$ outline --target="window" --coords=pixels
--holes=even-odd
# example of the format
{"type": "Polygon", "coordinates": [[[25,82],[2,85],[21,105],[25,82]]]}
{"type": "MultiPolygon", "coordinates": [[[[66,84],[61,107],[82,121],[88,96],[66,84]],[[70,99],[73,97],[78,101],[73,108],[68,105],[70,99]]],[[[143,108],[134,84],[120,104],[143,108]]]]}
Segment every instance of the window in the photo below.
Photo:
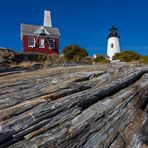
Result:
{"type": "Polygon", "coordinates": [[[114,44],[112,42],[111,47],[112,48],[114,48],[114,44]]]}
{"type": "Polygon", "coordinates": [[[28,37],[28,46],[31,47],[35,47],[35,38],[33,37],[28,37]]]}
{"type": "Polygon", "coordinates": [[[44,38],[40,38],[39,43],[39,48],[44,48],[45,46],[45,39],[44,38]]]}
{"type": "Polygon", "coordinates": [[[48,38],[49,48],[55,49],[55,40],[53,39],[49,39],[48,38]]]}

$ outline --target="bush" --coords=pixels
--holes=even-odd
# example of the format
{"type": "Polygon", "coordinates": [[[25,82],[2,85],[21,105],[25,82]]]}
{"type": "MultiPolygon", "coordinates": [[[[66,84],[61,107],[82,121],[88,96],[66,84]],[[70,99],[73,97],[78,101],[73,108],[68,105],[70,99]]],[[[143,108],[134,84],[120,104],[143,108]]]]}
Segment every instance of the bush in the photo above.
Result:
{"type": "Polygon", "coordinates": [[[42,54],[32,53],[21,53],[23,54],[19,54],[15,56],[13,62],[20,63],[25,61],[36,62],[45,62],[47,60],[47,56],[42,54]]]}
{"type": "Polygon", "coordinates": [[[64,59],[68,61],[73,61],[78,62],[84,58],[88,56],[88,55],[87,51],[83,48],[79,47],[81,46],[75,45],[71,45],[69,46],[68,46],[63,49],[64,59]]]}
{"type": "Polygon", "coordinates": [[[47,56],[47,62],[52,63],[59,63],[60,61],[60,56],[57,54],[53,55],[51,55],[47,56]]]}
{"type": "Polygon", "coordinates": [[[130,62],[135,61],[139,61],[141,57],[142,56],[137,53],[133,51],[124,51],[120,53],[116,53],[113,57],[113,60],[119,60],[123,62],[130,62]]]}
{"type": "Polygon", "coordinates": [[[45,62],[47,60],[47,56],[46,56],[39,54],[38,56],[37,54],[36,61],[39,62],[45,62]]]}
{"type": "Polygon", "coordinates": [[[105,58],[105,57],[101,55],[97,55],[97,56],[94,60],[94,62],[98,62],[109,63],[111,61],[106,59],[105,58]]]}
{"type": "Polygon", "coordinates": [[[142,56],[140,61],[143,63],[144,63],[148,64],[148,56],[142,56]]]}

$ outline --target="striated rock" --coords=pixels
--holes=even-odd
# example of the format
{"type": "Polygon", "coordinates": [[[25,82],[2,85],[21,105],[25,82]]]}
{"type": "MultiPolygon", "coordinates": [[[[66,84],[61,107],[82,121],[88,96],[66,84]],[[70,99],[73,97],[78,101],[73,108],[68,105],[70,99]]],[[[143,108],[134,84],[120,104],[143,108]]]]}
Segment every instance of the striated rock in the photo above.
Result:
{"type": "Polygon", "coordinates": [[[93,65],[66,67],[60,67],[37,70],[28,72],[16,73],[9,75],[1,75],[0,80],[0,147],[6,147],[15,148],[19,147],[24,148],[28,147],[29,148],[43,147],[72,148],[80,147],[89,148],[93,147],[104,148],[126,148],[136,147],[143,148],[148,147],[148,70],[148,66],[138,66],[127,64],[123,67],[119,65],[93,65]]]}

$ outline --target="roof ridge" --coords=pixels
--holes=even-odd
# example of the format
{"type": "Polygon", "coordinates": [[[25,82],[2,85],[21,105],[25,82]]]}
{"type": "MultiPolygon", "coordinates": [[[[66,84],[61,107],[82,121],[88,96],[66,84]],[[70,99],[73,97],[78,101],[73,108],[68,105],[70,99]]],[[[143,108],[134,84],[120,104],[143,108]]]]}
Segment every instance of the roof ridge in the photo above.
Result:
{"type": "Polygon", "coordinates": [[[31,26],[39,27],[43,26],[45,28],[52,28],[57,29],[59,27],[49,27],[41,25],[34,25],[21,23],[21,27],[22,25],[31,26]]]}
{"type": "Polygon", "coordinates": [[[23,24],[21,24],[21,38],[23,33],[24,34],[30,33],[34,34],[35,31],[41,27],[45,27],[44,28],[49,34],[54,35],[60,36],[60,33],[58,27],[50,27],[39,25],[41,26],[37,25],[23,24]]]}

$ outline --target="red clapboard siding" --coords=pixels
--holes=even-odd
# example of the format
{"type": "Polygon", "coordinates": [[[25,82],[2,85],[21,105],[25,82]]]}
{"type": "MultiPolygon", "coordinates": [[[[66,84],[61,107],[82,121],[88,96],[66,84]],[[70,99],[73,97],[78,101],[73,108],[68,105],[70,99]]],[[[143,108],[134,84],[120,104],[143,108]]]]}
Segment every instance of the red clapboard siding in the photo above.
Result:
{"type": "MultiPolygon", "coordinates": [[[[55,40],[55,49],[50,49],[48,45],[48,43],[46,39],[48,38],[44,37],[45,39],[45,48],[39,48],[39,39],[40,39],[39,37],[37,41],[36,42],[36,46],[32,48],[30,47],[28,47],[28,37],[32,37],[33,36],[28,36],[24,35],[23,38],[22,42],[23,40],[23,46],[24,52],[32,52],[44,54],[50,55],[53,54],[59,54],[59,38],[51,38],[55,40]]],[[[38,37],[35,37],[35,41],[37,38],[38,37]]],[[[42,36],[41,38],[43,38],[42,36]]]]}

